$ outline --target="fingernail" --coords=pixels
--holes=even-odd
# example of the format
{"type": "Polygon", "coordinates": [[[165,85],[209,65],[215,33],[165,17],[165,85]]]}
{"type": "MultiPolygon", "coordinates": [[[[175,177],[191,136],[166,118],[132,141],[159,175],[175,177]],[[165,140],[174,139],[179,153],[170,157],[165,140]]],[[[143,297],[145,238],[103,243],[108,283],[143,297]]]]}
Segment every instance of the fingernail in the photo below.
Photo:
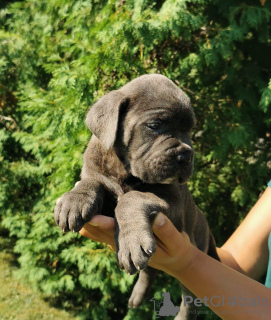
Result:
{"type": "Polygon", "coordinates": [[[163,214],[162,213],[158,213],[158,214],[155,219],[154,221],[154,225],[160,227],[165,224],[165,218],[163,214]]]}
{"type": "Polygon", "coordinates": [[[93,226],[98,227],[96,226],[101,226],[99,219],[98,217],[98,220],[96,216],[95,216],[93,217],[92,218],[88,223],[93,226]]]}
{"type": "Polygon", "coordinates": [[[94,222],[88,222],[89,224],[96,227],[100,225],[94,222]]]}

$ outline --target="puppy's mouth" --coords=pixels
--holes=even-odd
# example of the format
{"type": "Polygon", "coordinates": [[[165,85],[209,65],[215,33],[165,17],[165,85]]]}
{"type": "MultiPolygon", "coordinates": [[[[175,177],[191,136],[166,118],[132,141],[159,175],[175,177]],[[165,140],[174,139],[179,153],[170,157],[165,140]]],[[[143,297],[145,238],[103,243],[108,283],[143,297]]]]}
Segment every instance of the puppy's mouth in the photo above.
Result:
{"type": "Polygon", "coordinates": [[[192,161],[189,165],[183,166],[178,166],[171,168],[165,167],[167,168],[159,167],[154,168],[150,167],[145,167],[145,170],[134,170],[134,168],[131,168],[131,171],[132,175],[138,178],[145,183],[152,184],[176,184],[174,183],[184,184],[187,182],[191,175],[193,170],[193,164],[192,161]]]}
{"type": "Polygon", "coordinates": [[[159,182],[161,184],[172,184],[176,182],[177,180],[178,182],[178,178],[174,177],[169,177],[171,178],[167,178],[159,182]]]}
{"type": "Polygon", "coordinates": [[[171,184],[178,183],[183,184],[187,182],[192,173],[193,169],[193,156],[192,149],[184,150],[180,148],[168,148],[163,150],[156,148],[152,153],[146,153],[142,156],[132,157],[130,164],[130,168],[132,175],[138,178],[145,183],[152,184],[171,184]]]}
{"type": "Polygon", "coordinates": [[[180,184],[185,184],[188,180],[190,178],[176,177],[169,177],[171,178],[167,178],[159,182],[159,184],[173,184],[177,182],[180,184]]]}

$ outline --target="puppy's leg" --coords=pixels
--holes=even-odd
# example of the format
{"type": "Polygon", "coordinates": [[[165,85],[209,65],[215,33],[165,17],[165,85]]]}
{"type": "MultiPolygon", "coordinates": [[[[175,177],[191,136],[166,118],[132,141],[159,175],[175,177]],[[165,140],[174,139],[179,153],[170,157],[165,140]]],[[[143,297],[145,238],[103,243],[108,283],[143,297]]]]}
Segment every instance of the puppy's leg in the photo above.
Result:
{"type": "Polygon", "coordinates": [[[151,289],[151,286],[155,278],[158,271],[157,270],[150,267],[146,267],[146,268],[140,271],[138,280],[137,281],[133,289],[131,296],[129,300],[129,307],[132,308],[136,308],[140,306],[149,293],[151,289]]]}
{"type": "Polygon", "coordinates": [[[129,300],[129,307],[136,308],[141,305],[144,299],[148,294],[158,271],[147,266],[150,256],[155,252],[156,244],[152,230],[152,223],[158,211],[165,212],[165,205],[163,201],[153,194],[149,193],[142,193],[135,190],[125,194],[119,198],[118,204],[115,210],[116,226],[116,233],[115,238],[117,250],[117,255],[119,266],[125,269],[128,273],[132,274],[139,270],[140,270],[139,277],[134,288],[131,296],[129,300]]]}
{"type": "Polygon", "coordinates": [[[104,188],[102,184],[95,180],[84,179],[79,182],[72,190],[64,194],[61,198],[57,200],[57,204],[55,208],[54,213],[55,220],[61,229],[65,232],[69,230],[78,231],[83,227],[86,222],[90,221],[91,217],[96,214],[100,213],[102,208],[104,196],[104,188]]]}
{"type": "Polygon", "coordinates": [[[115,242],[116,240],[117,257],[120,268],[125,269],[127,273],[132,274],[143,269],[147,266],[150,256],[155,252],[156,246],[156,242],[154,238],[151,225],[158,211],[165,212],[166,203],[152,193],[143,193],[136,191],[130,191],[120,197],[115,212],[116,225],[115,242]]]}

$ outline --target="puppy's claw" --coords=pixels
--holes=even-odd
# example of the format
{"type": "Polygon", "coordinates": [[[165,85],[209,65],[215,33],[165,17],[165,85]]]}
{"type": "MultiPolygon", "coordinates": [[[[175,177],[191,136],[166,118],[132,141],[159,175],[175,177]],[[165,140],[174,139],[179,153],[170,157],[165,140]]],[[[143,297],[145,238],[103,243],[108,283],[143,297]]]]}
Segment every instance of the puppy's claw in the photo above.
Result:
{"type": "Polygon", "coordinates": [[[151,249],[147,249],[146,253],[150,258],[152,256],[155,250],[151,249]]]}

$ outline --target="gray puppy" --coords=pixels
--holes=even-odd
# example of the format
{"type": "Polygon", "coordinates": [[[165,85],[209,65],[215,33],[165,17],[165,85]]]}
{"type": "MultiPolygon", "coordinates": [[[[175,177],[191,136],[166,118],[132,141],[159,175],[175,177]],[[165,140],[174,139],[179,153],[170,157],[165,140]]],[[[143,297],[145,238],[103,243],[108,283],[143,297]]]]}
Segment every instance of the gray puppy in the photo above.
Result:
{"type": "MultiPolygon", "coordinates": [[[[157,213],[162,212],[169,217],[179,231],[186,231],[191,241],[201,250],[218,259],[215,243],[204,215],[195,205],[186,183],[193,171],[193,152],[190,135],[195,119],[189,98],[174,83],[164,76],[156,74],[140,76],[120,89],[104,95],[88,112],[86,123],[93,134],[84,155],[84,163],[81,174],[81,180],[74,189],[64,194],[57,203],[55,210],[55,220],[64,232],[69,230],[78,231],[97,213],[116,217],[116,237],[117,257],[120,268],[124,268],[130,275],[140,269],[140,274],[129,301],[129,307],[136,307],[140,305],[147,294],[156,274],[155,270],[147,266],[150,256],[155,252],[156,244],[151,227],[157,213]]],[[[194,304],[182,306],[175,319],[195,319],[194,304]]],[[[193,296],[184,286],[181,294],[193,296]]]]}

